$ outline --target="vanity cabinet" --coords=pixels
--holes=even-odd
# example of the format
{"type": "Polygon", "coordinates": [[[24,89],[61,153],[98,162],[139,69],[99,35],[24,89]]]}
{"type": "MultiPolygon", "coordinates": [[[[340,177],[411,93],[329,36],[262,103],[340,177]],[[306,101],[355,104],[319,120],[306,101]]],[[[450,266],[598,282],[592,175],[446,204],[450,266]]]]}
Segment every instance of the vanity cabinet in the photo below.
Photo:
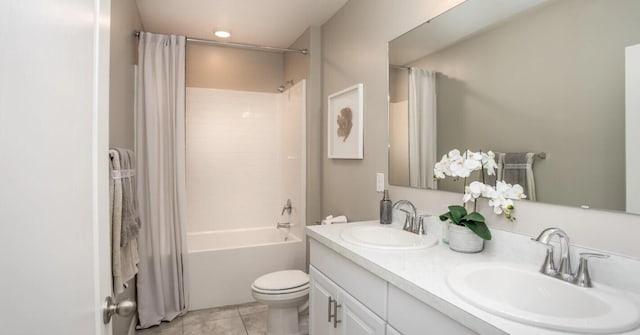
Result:
{"type": "Polygon", "coordinates": [[[476,333],[433,308],[427,305],[379,277],[311,238],[310,243],[310,317],[309,321],[310,335],[425,335],[433,334],[471,335],[476,333]]]}

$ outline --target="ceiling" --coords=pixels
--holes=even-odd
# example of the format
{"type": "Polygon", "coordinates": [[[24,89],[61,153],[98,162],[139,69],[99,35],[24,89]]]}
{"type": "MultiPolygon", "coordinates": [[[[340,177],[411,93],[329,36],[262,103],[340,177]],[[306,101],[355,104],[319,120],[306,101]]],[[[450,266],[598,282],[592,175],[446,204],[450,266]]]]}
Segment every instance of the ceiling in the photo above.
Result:
{"type": "Polygon", "coordinates": [[[159,33],[183,35],[194,38],[221,40],[213,35],[214,30],[226,30],[232,33],[231,38],[226,40],[238,43],[256,44],[275,47],[288,47],[310,26],[320,26],[332,16],[345,4],[348,0],[136,0],[145,31],[159,33]]]}

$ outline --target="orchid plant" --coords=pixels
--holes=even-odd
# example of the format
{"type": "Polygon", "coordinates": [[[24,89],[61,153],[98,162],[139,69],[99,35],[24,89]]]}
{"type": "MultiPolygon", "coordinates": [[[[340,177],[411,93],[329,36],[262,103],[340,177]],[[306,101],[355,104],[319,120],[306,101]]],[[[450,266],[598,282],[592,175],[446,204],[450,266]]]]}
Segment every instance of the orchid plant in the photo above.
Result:
{"type": "Polygon", "coordinates": [[[468,227],[477,235],[486,240],[491,239],[491,234],[486,226],[484,217],[476,211],[476,199],[482,196],[489,199],[488,204],[492,207],[495,214],[500,215],[504,213],[506,218],[511,221],[516,220],[512,213],[515,208],[513,199],[525,199],[522,186],[509,184],[504,181],[497,181],[495,187],[484,183],[485,169],[488,176],[494,175],[497,165],[493,151],[483,152],[473,152],[468,150],[463,153],[454,148],[434,165],[434,178],[443,179],[449,176],[456,178],[465,178],[465,184],[463,200],[463,205],[472,200],[474,204],[474,211],[468,214],[463,206],[449,206],[449,211],[439,217],[443,221],[450,220],[455,224],[468,227]],[[466,179],[475,171],[481,171],[482,181],[474,181],[466,186],[466,179]]]}

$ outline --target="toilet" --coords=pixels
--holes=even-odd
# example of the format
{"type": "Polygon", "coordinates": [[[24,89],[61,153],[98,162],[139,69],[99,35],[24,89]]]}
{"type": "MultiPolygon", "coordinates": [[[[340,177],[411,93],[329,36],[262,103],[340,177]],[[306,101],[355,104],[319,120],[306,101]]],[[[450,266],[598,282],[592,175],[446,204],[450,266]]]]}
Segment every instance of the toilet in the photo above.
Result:
{"type": "Polygon", "coordinates": [[[286,270],[266,274],[256,279],[251,287],[253,297],[259,302],[263,303],[268,306],[267,319],[267,335],[300,335],[307,334],[307,331],[300,332],[298,322],[298,314],[308,309],[309,282],[309,277],[305,272],[298,270],[286,270]]]}

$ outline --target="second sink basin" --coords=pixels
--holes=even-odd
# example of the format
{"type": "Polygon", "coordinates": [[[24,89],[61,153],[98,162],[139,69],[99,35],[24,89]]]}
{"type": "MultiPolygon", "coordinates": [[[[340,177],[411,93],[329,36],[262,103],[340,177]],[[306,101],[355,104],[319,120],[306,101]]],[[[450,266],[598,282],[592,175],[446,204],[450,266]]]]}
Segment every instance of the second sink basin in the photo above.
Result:
{"type": "Polygon", "coordinates": [[[537,326],[564,331],[587,333],[606,333],[627,331],[636,328],[640,321],[640,313],[635,303],[614,292],[600,288],[583,288],[542,274],[536,271],[505,263],[477,263],[459,266],[448,275],[449,287],[462,298],[472,304],[491,313],[517,321],[537,326]]]}
{"type": "Polygon", "coordinates": [[[422,236],[396,228],[378,225],[361,226],[350,227],[343,230],[341,234],[342,239],[350,243],[361,246],[378,249],[393,250],[411,250],[428,248],[436,245],[438,241],[436,237],[430,234],[422,236]]]}

